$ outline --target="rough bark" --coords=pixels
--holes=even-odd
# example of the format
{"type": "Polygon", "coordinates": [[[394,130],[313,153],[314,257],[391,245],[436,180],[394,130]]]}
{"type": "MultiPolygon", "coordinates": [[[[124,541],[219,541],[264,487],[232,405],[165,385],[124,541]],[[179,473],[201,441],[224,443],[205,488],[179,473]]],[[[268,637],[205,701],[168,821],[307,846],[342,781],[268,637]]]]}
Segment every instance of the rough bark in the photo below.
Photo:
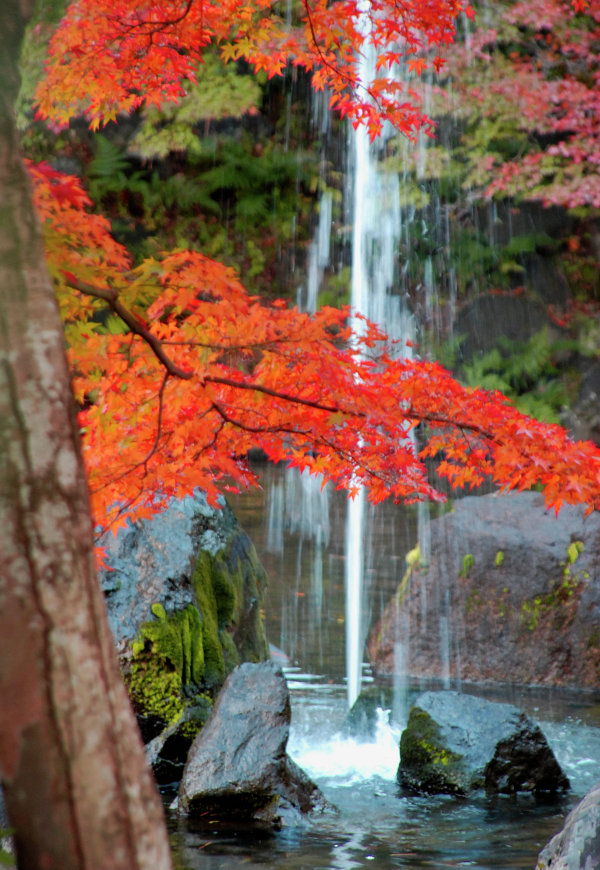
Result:
{"type": "Polygon", "coordinates": [[[59,317],[44,259],[26,174],[20,160],[13,123],[12,107],[18,85],[17,54],[30,4],[27,0],[2,0],[0,14],[0,775],[11,825],[16,829],[15,841],[19,868],[40,870],[170,868],[171,861],[161,804],[153,783],[120,674],[93,563],[90,512],[59,317]]]}

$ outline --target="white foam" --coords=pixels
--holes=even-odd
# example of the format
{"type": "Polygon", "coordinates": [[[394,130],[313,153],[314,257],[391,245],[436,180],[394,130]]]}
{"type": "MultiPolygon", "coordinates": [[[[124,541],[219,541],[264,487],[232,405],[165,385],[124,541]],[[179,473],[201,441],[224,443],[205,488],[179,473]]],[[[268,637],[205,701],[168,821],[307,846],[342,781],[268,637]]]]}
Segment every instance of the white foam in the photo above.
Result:
{"type": "Polygon", "coordinates": [[[313,778],[338,778],[344,781],[337,784],[350,786],[377,776],[391,780],[395,778],[399,761],[399,729],[392,727],[389,722],[389,711],[377,710],[378,717],[375,738],[371,741],[364,741],[335,734],[332,738],[320,742],[313,736],[292,735],[288,750],[293,759],[313,778]]]}

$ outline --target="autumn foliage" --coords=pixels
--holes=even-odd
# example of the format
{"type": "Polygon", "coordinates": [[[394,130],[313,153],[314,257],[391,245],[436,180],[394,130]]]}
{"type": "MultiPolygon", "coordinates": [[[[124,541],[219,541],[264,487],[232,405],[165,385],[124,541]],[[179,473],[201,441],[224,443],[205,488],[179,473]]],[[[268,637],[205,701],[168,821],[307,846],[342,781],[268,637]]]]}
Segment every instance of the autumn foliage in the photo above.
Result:
{"type": "Polygon", "coordinates": [[[486,196],[540,199],[547,205],[593,209],[600,208],[600,4],[597,0],[568,2],[564,0],[526,0],[522,2],[500,2],[492,6],[466,44],[453,53],[449,71],[453,84],[450,108],[474,126],[489,124],[494,139],[471,176],[486,196]]]}
{"type": "MultiPolygon", "coordinates": [[[[168,498],[202,487],[213,499],[221,489],[255,482],[246,460],[250,448],[259,447],[274,461],[286,460],[352,491],[364,483],[372,500],[442,498],[429,479],[426,463],[435,459],[437,472],[456,486],[475,486],[488,477],[505,489],[542,485],[548,505],[582,502],[600,508],[600,452],[590,443],[573,443],[564,430],[523,416],[500,394],[465,388],[436,363],[407,358],[370,322],[352,334],[348,309],[324,308],[312,317],[278,302],[266,306],[247,294],[234,271],[196,251],[176,251],[149,258],[134,268],[127,251],[111,237],[108,221],[90,213],[88,196],[78,181],[43,164],[30,166],[37,208],[43,222],[48,261],[64,321],[96,521],[103,527],[151,513],[168,498]]],[[[387,119],[410,136],[429,122],[390,72],[399,62],[420,72],[417,57],[440,68],[438,53],[453,40],[455,17],[471,8],[453,0],[373,0],[368,14],[370,39],[381,48],[380,76],[370,85],[360,84],[357,56],[365,28],[352,1],[305,3],[292,23],[263,0],[152,2],[73,2],[52,43],[47,74],[39,89],[40,114],[64,125],[75,113],[85,114],[93,128],[147,103],[177,99],[209,42],[218,44],[224,59],[242,59],[274,76],[289,62],[311,71],[315,88],[329,87],[333,107],[376,134],[387,119]]]]}
{"type": "Polygon", "coordinates": [[[93,129],[145,104],[159,104],[185,94],[185,81],[193,79],[204,48],[217,44],[223,61],[246,60],[256,71],[265,70],[269,76],[280,75],[288,63],[310,72],[315,90],[329,89],[331,107],[357,124],[365,124],[374,137],[387,119],[409,136],[431,123],[418,106],[418,96],[393,73],[399,65],[416,65],[416,73],[429,66],[439,69],[444,62],[439,53],[454,40],[456,20],[460,14],[473,15],[470,5],[464,0],[340,0],[310,0],[295,9],[263,0],[148,0],[144,2],[95,0],[79,0],[70,4],[66,15],[52,42],[52,61],[38,91],[40,116],[64,124],[77,112],[86,115],[93,129]],[[370,83],[361,82],[359,51],[366,37],[378,50],[378,76],[370,83]]]}

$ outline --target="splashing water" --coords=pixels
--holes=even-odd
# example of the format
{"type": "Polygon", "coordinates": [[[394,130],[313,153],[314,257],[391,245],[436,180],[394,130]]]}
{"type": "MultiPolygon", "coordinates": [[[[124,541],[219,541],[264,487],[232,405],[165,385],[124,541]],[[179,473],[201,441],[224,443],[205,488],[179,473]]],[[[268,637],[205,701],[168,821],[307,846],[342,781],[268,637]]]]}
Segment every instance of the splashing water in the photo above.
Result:
{"type": "Polygon", "coordinates": [[[335,779],[338,786],[350,787],[373,777],[379,777],[385,780],[394,781],[398,767],[400,728],[390,723],[390,711],[378,707],[375,734],[372,740],[362,740],[357,738],[345,737],[338,733],[315,743],[315,734],[293,735],[287,750],[296,762],[310,775],[325,781],[335,779]]]}

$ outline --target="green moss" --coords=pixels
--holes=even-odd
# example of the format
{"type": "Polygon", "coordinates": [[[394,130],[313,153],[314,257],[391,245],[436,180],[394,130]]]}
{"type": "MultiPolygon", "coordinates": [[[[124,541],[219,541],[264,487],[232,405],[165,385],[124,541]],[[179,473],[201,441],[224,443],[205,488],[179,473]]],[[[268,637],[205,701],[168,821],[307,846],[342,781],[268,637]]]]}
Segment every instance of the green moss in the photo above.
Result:
{"type": "MultiPolygon", "coordinates": [[[[219,613],[213,580],[215,574],[219,572],[219,568],[215,571],[215,557],[206,551],[202,551],[197,560],[192,580],[193,587],[202,616],[203,640],[203,647],[205,667],[204,675],[205,683],[210,689],[222,684],[226,674],[223,653],[219,639],[219,613]]],[[[217,586],[220,590],[226,586],[221,576],[221,583],[217,582],[217,586]]]]}
{"type": "Polygon", "coordinates": [[[236,590],[236,585],[223,560],[218,557],[212,559],[211,581],[215,599],[217,620],[219,629],[223,628],[233,620],[236,616],[238,596],[244,591],[238,587],[236,590]]]}
{"type": "Polygon", "coordinates": [[[498,599],[498,614],[500,618],[504,618],[506,616],[510,613],[510,606],[507,602],[508,592],[508,587],[504,586],[501,595],[498,599]]]}
{"type": "Polygon", "coordinates": [[[505,557],[504,552],[500,550],[498,550],[496,554],[494,562],[496,568],[497,567],[501,567],[504,561],[505,557]]]}
{"type": "Polygon", "coordinates": [[[187,708],[177,729],[178,734],[191,742],[196,736],[204,725],[210,714],[213,708],[213,702],[208,694],[200,694],[194,698],[194,706],[187,708]]]}
{"type": "Polygon", "coordinates": [[[194,686],[199,687],[203,682],[205,667],[203,636],[203,623],[198,609],[190,604],[184,609],[167,616],[163,606],[155,603],[152,608],[155,619],[141,625],[140,633],[145,642],[145,647],[149,643],[153,651],[160,657],[167,660],[179,676],[183,687],[188,688],[194,686]]]}
{"type": "Polygon", "coordinates": [[[142,715],[156,718],[166,725],[171,725],[184,715],[181,724],[186,736],[192,738],[206,720],[211,708],[211,699],[222,685],[227,674],[243,660],[263,660],[267,654],[267,646],[259,610],[264,572],[253,548],[249,546],[245,536],[234,536],[228,548],[213,556],[205,550],[199,554],[191,581],[196,603],[169,614],[160,602],[151,606],[152,619],[142,624],[138,637],[132,644],[132,658],[127,666],[126,675],[132,700],[137,711],[142,715]]]}
{"type": "Polygon", "coordinates": [[[567,549],[567,556],[566,561],[563,565],[563,572],[564,576],[570,576],[570,566],[574,564],[584,550],[584,543],[580,540],[575,540],[570,543],[567,549]]]}
{"type": "Polygon", "coordinates": [[[268,645],[266,639],[260,610],[266,583],[266,575],[254,548],[245,535],[240,535],[233,538],[227,551],[223,551],[218,557],[232,584],[236,594],[236,604],[228,627],[241,660],[254,662],[267,660],[268,656],[268,645]]]}
{"type": "Polygon", "coordinates": [[[462,762],[462,755],[455,753],[446,746],[438,725],[427,712],[418,707],[413,707],[410,711],[407,727],[402,734],[400,744],[401,768],[403,774],[418,781],[423,789],[427,791],[449,793],[462,793],[464,790],[462,762]]]}
{"type": "Polygon", "coordinates": [[[414,548],[407,553],[405,557],[407,568],[404,575],[397,588],[396,595],[397,606],[400,607],[402,604],[408,588],[408,585],[414,569],[422,566],[420,548],[418,543],[414,548]]]}
{"type": "Polygon", "coordinates": [[[471,569],[474,565],[474,556],[468,552],[463,558],[462,563],[462,567],[458,575],[463,578],[467,578],[469,575],[471,569]]]}
{"type": "Polygon", "coordinates": [[[521,610],[521,619],[523,624],[528,630],[532,631],[538,626],[543,610],[543,600],[541,596],[537,596],[534,598],[523,602],[521,610]]]}
{"type": "Polygon", "coordinates": [[[219,639],[222,647],[225,669],[227,673],[231,672],[240,662],[239,655],[231,634],[225,629],[221,629],[219,632],[219,639]]]}

